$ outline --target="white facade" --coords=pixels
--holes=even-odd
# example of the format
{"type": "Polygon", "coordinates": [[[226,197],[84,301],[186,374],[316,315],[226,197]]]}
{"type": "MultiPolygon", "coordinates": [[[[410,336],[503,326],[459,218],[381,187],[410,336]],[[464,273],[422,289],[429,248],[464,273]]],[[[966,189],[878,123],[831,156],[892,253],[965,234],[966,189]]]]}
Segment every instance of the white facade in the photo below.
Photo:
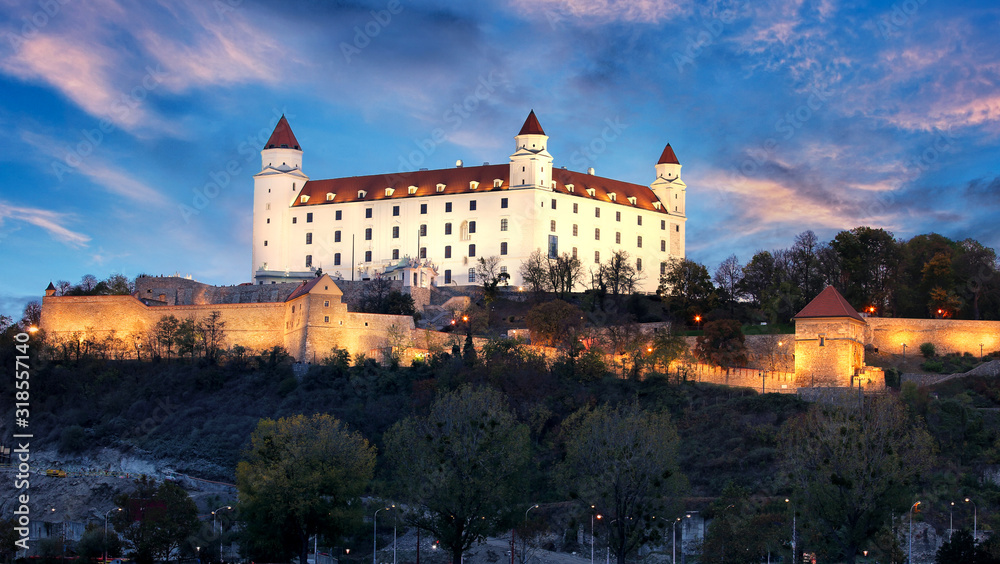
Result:
{"type": "Polygon", "coordinates": [[[508,165],[489,165],[312,181],[301,171],[301,150],[269,147],[262,151],[262,171],[255,176],[253,276],[257,284],[312,277],[318,267],[335,278],[362,279],[373,277],[408,256],[433,265],[435,286],[478,284],[473,273],[477,259],[497,255],[515,287],[523,283],[517,269],[536,248],[545,255],[569,253],[578,257],[586,273],[618,249],[625,250],[642,271],[641,291],[656,291],[662,262],[685,255],[685,186],[680,179],[680,165],[672,161],[655,165],[656,179],[647,187],[553,167],[546,139],[532,112],[518,136],[508,165]]]}

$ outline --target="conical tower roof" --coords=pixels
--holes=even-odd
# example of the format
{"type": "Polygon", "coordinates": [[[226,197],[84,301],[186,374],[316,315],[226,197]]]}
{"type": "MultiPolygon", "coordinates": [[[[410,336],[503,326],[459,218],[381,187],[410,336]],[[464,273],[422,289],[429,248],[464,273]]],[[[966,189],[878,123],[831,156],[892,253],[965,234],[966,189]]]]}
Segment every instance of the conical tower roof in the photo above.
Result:
{"type": "Polygon", "coordinates": [[[275,128],[265,145],[264,149],[287,148],[302,151],[284,115],[282,115],[275,128]]]}
{"type": "Polygon", "coordinates": [[[537,118],[532,110],[531,110],[518,135],[545,135],[545,134],[537,118]]]}
{"type": "Polygon", "coordinates": [[[659,160],[657,164],[680,164],[670,144],[668,143],[663,151],[659,160]]]}

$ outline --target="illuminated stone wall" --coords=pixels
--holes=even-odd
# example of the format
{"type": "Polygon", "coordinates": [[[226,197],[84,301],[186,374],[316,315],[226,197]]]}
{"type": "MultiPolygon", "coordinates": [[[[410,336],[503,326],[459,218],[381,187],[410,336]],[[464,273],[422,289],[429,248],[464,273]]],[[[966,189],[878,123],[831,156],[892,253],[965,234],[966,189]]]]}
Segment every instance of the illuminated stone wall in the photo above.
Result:
{"type": "Polygon", "coordinates": [[[903,354],[902,344],[906,343],[906,354],[920,355],[919,345],[928,342],[935,344],[937,354],[958,353],[969,353],[979,356],[981,343],[984,354],[1000,350],[1000,321],[979,321],[967,320],[886,318],[875,317],[867,319],[869,328],[866,333],[866,342],[879,349],[880,354],[903,354]]]}

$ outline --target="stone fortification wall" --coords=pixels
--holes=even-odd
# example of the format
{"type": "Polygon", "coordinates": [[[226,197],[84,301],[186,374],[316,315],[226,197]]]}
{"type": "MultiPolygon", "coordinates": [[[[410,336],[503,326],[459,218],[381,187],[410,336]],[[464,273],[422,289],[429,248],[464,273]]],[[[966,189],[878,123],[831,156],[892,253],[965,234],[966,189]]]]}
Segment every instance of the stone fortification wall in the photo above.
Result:
{"type": "Polygon", "coordinates": [[[761,391],[763,387],[766,393],[795,393],[798,388],[793,372],[781,372],[750,368],[732,368],[727,373],[726,369],[717,366],[705,364],[693,364],[673,363],[670,369],[672,373],[678,372],[688,380],[693,381],[740,387],[745,387],[761,391]]]}
{"type": "Polygon", "coordinates": [[[978,321],[968,320],[889,318],[872,317],[867,319],[868,325],[866,335],[867,343],[879,349],[879,353],[896,354],[903,354],[902,344],[906,343],[906,354],[919,354],[919,345],[926,342],[934,343],[937,354],[956,353],[971,353],[978,356],[980,352],[980,343],[984,353],[1000,350],[1000,321],[978,321]]]}
{"type": "MultiPolygon", "coordinates": [[[[794,372],[795,352],[795,339],[793,334],[768,334],[766,335],[746,335],[745,342],[748,353],[748,361],[747,368],[781,372],[794,372]]],[[[685,341],[690,351],[694,351],[697,344],[697,337],[687,336],[685,341]]]]}
{"type": "Polygon", "coordinates": [[[284,302],[299,284],[299,282],[261,285],[212,286],[181,277],[153,277],[147,276],[136,279],[136,297],[164,302],[168,305],[192,305],[217,304],[284,302]]]}

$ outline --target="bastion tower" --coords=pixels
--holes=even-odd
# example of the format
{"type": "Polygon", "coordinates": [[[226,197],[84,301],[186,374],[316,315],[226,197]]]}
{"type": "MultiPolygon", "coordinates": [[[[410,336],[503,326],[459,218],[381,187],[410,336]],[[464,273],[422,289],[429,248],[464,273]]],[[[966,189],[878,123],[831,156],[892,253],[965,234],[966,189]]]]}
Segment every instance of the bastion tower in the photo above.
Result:
{"type": "Polygon", "coordinates": [[[253,240],[251,280],[259,284],[288,280],[289,276],[295,276],[285,241],[289,236],[290,223],[289,219],[292,206],[300,196],[300,192],[309,178],[301,170],[303,152],[283,114],[261,152],[261,171],[254,175],[253,240]]]}
{"type": "Polygon", "coordinates": [[[686,216],[685,206],[686,198],[686,185],[681,178],[681,165],[669,142],[665,147],[655,167],[656,179],[650,184],[650,188],[656,196],[663,210],[672,216],[670,227],[671,234],[669,251],[672,256],[684,257],[686,236],[685,230],[686,216]]]}

